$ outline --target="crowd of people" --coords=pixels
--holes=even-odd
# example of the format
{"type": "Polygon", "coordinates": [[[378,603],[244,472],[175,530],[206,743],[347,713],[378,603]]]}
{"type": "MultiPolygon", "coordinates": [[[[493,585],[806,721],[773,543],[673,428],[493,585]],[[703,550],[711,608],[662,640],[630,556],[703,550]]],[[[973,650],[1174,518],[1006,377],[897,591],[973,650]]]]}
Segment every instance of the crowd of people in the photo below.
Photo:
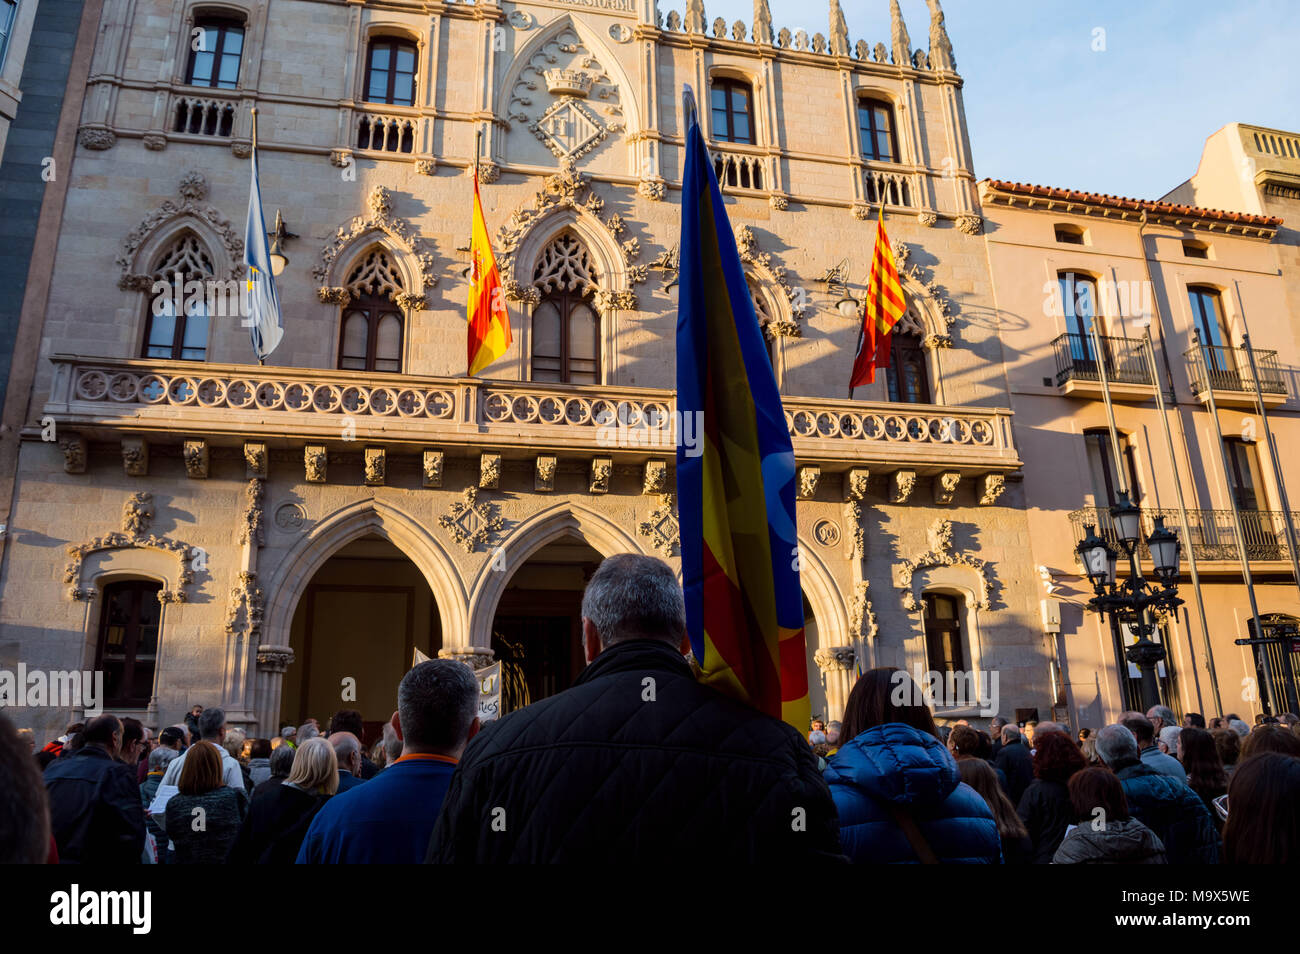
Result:
{"type": "Polygon", "coordinates": [[[1257,864],[1300,860],[1300,720],[1290,713],[1249,726],[1233,713],[1209,720],[1157,706],[1092,731],[1052,722],[940,726],[904,671],[873,668],[857,678],[841,722],[814,721],[807,736],[701,683],[688,655],[682,593],[672,568],[654,558],[624,554],[604,560],[583,594],[582,642],[588,665],[572,688],[484,725],[478,718],[479,681],[466,665],[452,660],[425,661],[409,671],[397,687],[397,710],[368,750],[360,712],[339,710],[323,732],[314,718],[271,739],[246,737],[219,709],[195,706],[182,722],[153,735],[139,720],[106,714],[72,726],[37,752],[33,734],[0,719],[0,863],[221,864],[743,860],[822,860],[870,863],[1257,864]]]}

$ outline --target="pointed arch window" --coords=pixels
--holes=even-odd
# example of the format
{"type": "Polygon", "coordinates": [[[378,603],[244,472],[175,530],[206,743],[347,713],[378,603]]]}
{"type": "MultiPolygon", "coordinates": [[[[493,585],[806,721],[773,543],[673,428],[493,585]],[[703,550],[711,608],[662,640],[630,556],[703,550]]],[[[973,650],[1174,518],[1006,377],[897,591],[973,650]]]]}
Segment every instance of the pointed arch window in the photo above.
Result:
{"type": "Polygon", "coordinates": [[[403,282],[386,249],[376,246],[365,253],[349,275],[345,286],[351,297],[342,309],[338,355],[338,368],[343,369],[377,372],[401,373],[405,322],[403,310],[394,300],[404,292],[403,282]]]}
{"type": "Polygon", "coordinates": [[[149,296],[142,354],[145,358],[206,361],[209,327],[207,284],[216,277],[211,253],[195,233],[187,231],[178,236],[160,256],[151,274],[154,282],[165,282],[171,289],[180,288],[180,296],[172,292],[149,296]],[[204,290],[196,295],[186,290],[186,284],[197,281],[204,284],[204,290]]]}
{"type": "Polygon", "coordinates": [[[566,232],[551,241],[544,249],[534,270],[534,285],[543,295],[532,317],[532,362],[531,379],[535,381],[592,385],[600,382],[600,319],[594,304],[597,281],[589,251],[575,234],[566,232]]]}

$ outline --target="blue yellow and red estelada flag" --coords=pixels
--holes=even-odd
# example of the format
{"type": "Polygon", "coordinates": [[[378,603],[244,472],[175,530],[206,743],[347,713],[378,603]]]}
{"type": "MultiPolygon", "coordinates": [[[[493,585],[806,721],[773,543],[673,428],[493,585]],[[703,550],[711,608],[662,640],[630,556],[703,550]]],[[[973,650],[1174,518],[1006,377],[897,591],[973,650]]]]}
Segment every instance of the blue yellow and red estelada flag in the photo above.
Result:
{"type": "Polygon", "coordinates": [[[477,175],[475,175],[471,247],[471,286],[468,305],[467,355],[468,375],[473,376],[503,355],[512,343],[511,328],[498,266],[491,245],[482,208],[477,175]]]}
{"type": "Polygon", "coordinates": [[[795,459],[779,393],[714,170],[705,148],[693,92],[686,86],[683,97],[687,128],[682,208],[677,336],[677,410],[703,435],[693,448],[677,443],[677,479],[683,578],[689,639],[704,682],[806,733],[810,717],[795,513],[795,459]]]}
{"type": "Polygon", "coordinates": [[[864,308],[863,325],[850,380],[850,394],[855,387],[874,383],[876,368],[889,368],[891,331],[906,311],[906,299],[899,279],[892,247],[883,225],[883,205],[880,210],[864,308]]]}

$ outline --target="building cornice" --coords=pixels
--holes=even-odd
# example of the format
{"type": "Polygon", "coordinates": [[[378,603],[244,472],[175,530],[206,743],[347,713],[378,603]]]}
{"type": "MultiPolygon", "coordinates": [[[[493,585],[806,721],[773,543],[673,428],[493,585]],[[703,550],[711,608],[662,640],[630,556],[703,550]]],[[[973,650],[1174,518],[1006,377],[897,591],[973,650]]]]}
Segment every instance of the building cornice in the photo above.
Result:
{"type": "Polygon", "coordinates": [[[979,183],[981,201],[986,205],[1000,205],[1036,210],[1140,222],[1144,219],[1157,224],[1271,239],[1282,224],[1281,218],[1195,207],[1153,200],[1145,200],[1014,182],[985,179],[979,183]]]}

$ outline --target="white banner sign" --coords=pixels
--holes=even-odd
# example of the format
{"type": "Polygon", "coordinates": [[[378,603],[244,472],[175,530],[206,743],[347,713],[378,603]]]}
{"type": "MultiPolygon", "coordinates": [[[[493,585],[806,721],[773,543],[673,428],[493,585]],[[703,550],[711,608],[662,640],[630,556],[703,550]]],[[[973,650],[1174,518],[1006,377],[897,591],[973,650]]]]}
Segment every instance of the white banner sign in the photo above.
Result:
{"type": "Polygon", "coordinates": [[[501,680],[501,664],[498,662],[476,672],[476,676],[480,681],[479,709],[478,714],[481,721],[485,722],[497,719],[500,714],[501,680]]]}

